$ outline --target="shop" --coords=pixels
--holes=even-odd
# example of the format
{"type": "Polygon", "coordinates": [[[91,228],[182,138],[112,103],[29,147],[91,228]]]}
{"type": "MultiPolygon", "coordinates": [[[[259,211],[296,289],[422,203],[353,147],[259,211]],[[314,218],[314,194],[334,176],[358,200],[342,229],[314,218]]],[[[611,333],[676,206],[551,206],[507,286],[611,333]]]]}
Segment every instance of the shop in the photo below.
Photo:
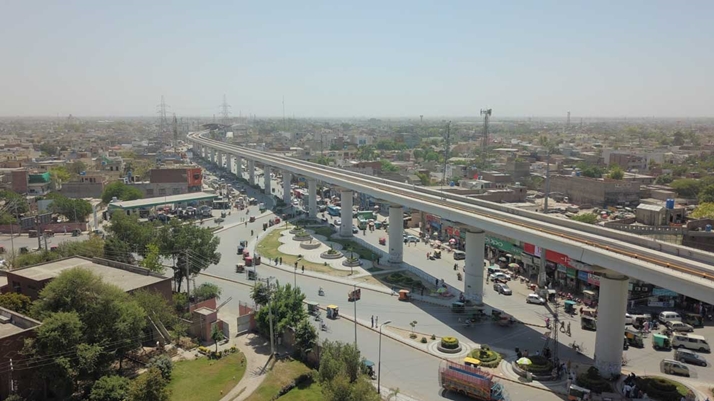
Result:
{"type": "Polygon", "coordinates": [[[662,288],[656,287],[652,289],[652,296],[648,300],[647,305],[650,307],[662,307],[671,308],[675,306],[675,302],[679,296],[679,294],[673,291],[662,288]]]}

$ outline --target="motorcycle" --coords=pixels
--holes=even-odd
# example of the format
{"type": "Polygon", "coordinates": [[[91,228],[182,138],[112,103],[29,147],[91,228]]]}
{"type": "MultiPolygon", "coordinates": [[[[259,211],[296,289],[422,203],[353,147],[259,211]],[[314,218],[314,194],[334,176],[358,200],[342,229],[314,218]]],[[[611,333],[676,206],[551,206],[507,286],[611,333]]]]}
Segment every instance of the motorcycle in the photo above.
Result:
{"type": "Polygon", "coordinates": [[[324,294],[325,294],[323,289],[321,287],[318,291],[318,295],[320,296],[324,296],[324,294]]]}

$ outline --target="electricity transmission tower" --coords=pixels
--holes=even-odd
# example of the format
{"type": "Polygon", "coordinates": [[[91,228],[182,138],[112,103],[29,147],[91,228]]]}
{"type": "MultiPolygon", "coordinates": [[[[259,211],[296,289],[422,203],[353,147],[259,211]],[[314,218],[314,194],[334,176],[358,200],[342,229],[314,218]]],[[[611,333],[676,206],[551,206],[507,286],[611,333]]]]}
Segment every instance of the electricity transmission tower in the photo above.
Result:
{"type": "Polygon", "coordinates": [[[221,119],[223,124],[227,125],[229,124],[230,112],[229,110],[232,106],[228,104],[225,95],[223,95],[223,103],[219,106],[221,110],[220,115],[221,115],[221,119]]]}
{"type": "Polygon", "coordinates": [[[169,123],[167,117],[167,109],[171,106],[168,106],[165,102],[163,94],[161,97],[161,103],[157,107],[157,112],[159,115],[159,135],[158,135],[161,139],[163,145],[167,145],[171,142],[168,136],[170,131],[169,127],[169,123]]]}
{"type": "Polygon", "coordinates": [[[173,135],[173,143],[174,153],[177,153],[178,145],[178,122],[175,113],[173,115],[172,127],[173,135]]]}
{"type": "Polygon", "coordinates": [[[484,117],[484,123],[482,141],[482,156],[484,164],[485,165],[487,158],[487,149],[489,141],[489,130],[488,132],[489,126],[489,121],[492,114],[492,109],[480,109],[480,115],[484,117]]]}

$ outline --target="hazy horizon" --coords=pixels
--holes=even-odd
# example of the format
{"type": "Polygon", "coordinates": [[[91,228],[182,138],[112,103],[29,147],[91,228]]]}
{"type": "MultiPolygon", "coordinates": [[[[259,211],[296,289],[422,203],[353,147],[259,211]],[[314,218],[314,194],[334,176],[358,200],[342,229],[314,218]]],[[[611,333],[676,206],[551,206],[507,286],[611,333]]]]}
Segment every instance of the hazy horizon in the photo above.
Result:
{"type": "Polygon", "coordinates": [[[493,108],[494,120],[511,118],[562,119],[570,110],[572,119],[696,119],[713,117],[714,26],[709,21],[714,3],[701,1],[682,3],[632,1],[628,2],[566,3],[547,1],[533,3],[419,2],[362,2],[355,6],[330,2],[253,4],[172,2],[146,4],[142,2],[101,3],[79,1],[63,3],[41,2],[6,2],[0,5],[0,29],[4,60],[0,67],[0,116],[9,117],[154,117],[163,94],[171,112],[183,117],[218,118],[224,93],[234,117],[252,115],[262,118],[282,118],[284,96],[286,118],[402,119],[475,118],[483,107],[493,108]]]}

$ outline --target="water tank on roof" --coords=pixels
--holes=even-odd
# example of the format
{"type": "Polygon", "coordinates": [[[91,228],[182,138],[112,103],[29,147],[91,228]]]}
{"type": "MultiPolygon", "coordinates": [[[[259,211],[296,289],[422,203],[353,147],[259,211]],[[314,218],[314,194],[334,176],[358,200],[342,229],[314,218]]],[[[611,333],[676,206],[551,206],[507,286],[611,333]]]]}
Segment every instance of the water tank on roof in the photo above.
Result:
{"type": "Polygon", "coordinates": [[[579,177],[581,176],[581,171],[576,171],[576,176],[579,177]]]}
{"type": "Polygon", "coordinates": [[[675,200],[673,199],[667,199],[666,202],[666,209],[672,210],[673,209],[675,204],[675,200]]]}
{"type": "Polygon", "coordinates": [[[711,232],[712,230],[712,226],[711,224],[707,224],[705,227],[705,231],[707,232],[711,232]]]}

